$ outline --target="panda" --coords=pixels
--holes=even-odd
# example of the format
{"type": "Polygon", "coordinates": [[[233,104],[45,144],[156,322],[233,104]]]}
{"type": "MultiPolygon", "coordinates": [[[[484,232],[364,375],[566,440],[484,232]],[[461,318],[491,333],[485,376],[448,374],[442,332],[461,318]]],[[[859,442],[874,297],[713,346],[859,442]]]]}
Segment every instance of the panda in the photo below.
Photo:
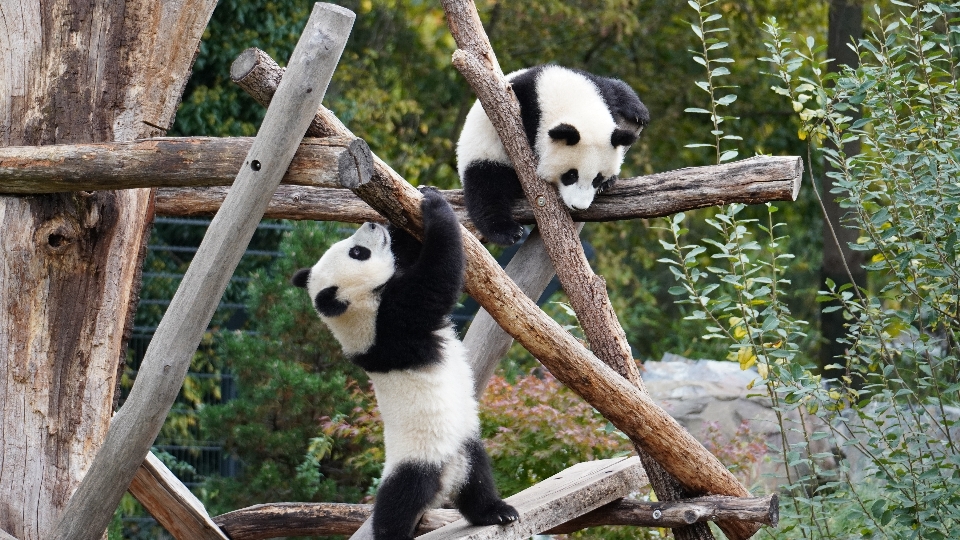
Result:
{"type": "Polygon", "coordinates": [[[500,499],[495,487],[490,462],[479,438],[479,424],[472,369],[467,362],[465,348],[457,338],[449,318],[462,290],[465,261],[459,225],[452,208],[434,188],[424,190],[421,205],[425,233],[422,244],[401,229],[366,222],[350,237],[331,246],[313,267],[298,270],[292,278],[293,285],[306,289],[318,313],[352,361],[369,373],[384,424],[386,461],[373,512],[373,527],[375,540],[411,539],[420,513],[450,498],[468,521],[475,525],[507,524],[519,518],[515,509],[500,499]]]}
{"type": "MultiPolygon", "coordinates": [[[[523,126],[529,142],[539,161],[538,175],[550,183],[556,184],[563,202],[571,209],[585,209],[591,204],[596,193],[612,186],[617,179],[626,151],[635,141],[650,119],[649,112],[634,91],[622,81],[556,65],[541,65],[510,73],[507,78],[519,102],[523,126]]],[[[511,245],[523,236],[523,228],[510,217],[513,200],[524,196],[521,185],[510,160],[493,126],[478,100],[467,115],[457,146],[457,163],[468,214],[482,235],[496,244],[511,245]]]]}

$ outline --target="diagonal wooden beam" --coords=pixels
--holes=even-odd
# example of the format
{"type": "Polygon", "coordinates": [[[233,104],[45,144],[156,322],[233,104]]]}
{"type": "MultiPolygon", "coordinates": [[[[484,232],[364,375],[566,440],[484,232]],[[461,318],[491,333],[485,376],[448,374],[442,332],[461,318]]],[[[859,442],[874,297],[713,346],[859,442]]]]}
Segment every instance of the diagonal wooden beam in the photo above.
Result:
{"type": "Polygon", "coordinates": [[[230,540],[210,517],[203,505],[175,475],[150,451],[130,483],[129,491],[157,521],[163,527],[178,540],[230,540]]]}
{"type": "Polygon", "coordinates": [[[179,391],[194,353],[231,276],[257,227],[270,198],[290,163],[310,120],[326,90],[344,47],[355,17],[351,10],[317,2],[289,62],[289,75],[278,88],[275,101],[268,109],[260,129],[227,199],[210,226],[148,348],[131,393],[112,421],[104,442],[82,482],[69,501],[52,536],[56,540],[100,537],[106,528],[121,498],[152,445],[179,391]]]}
{"type": "Polygon", "coordinates": [[[472,526],[464,518],[419,537],[422,540],[522,540],[562,524],[625,496],[647,484],[647,480],[637,456],[578,463],[505,500],[518,510],[520,516],[518,520],[505,526],[472,526]]]}

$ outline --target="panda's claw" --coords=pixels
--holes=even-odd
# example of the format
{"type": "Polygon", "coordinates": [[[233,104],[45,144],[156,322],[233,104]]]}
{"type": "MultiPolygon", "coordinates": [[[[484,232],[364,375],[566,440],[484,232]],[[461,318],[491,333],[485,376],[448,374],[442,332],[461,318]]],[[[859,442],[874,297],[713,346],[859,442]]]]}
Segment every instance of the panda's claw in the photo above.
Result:
{"type": "Polygon", "coordinates": [[[517,521],[520,517],[516,509],[502,500],[499,500],[492,504],[481,514],[469,519],[470,523],[474,525],[505,525],[517,521]]]}

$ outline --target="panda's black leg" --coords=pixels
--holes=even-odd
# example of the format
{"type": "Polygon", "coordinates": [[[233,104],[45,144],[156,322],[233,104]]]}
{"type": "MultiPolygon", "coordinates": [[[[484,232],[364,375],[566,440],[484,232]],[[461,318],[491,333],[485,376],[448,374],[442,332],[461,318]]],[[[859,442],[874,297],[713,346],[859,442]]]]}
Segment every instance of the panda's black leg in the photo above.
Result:
{"type": "Polygon", "coordinates": [[[459,491],[454,502],[464,517],[473,525],[503,525],[517,520],[519,516],[516,510],[500,498],[495,486],[489,459],[479,439],[473,439],[464,444],[470,463],[470,468],[466,481],[459,491]]]}
{"type": "Polygon", "coordinates": [[[415,462],[405,462],[396,467],[383,481],[378,490],[373,513],[373,527],[375,540],[407,540],[412,538],[418,518],[440,491],[441,466],[415,462]]]}
{"type": "Polygon", "coordinates": [[[512,245],[523,236],[524,230],[511,216],[511,208],[514,201],[524,195],[516,173],[511,166],[489,161],[473,162],[466,168],[463,179],[465,203],[470,217],[482,235],[492,242],[502,245],[512,245]]]}

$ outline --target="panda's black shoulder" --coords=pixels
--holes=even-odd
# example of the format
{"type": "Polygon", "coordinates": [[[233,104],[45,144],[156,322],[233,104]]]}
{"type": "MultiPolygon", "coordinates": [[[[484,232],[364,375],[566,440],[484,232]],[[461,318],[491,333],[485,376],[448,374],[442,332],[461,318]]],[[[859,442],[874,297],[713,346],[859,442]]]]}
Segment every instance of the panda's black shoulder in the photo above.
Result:
{"type": "Polygon", "coordinates": [[[537,82],[539,75],[548,64],[530,67],[518,74],[509,77],[509,81],[520,105],[522,121],[525,133],[532,147],[536,147],[535,142],[542,114],[541,108],[539,103],[537,82]]]}

